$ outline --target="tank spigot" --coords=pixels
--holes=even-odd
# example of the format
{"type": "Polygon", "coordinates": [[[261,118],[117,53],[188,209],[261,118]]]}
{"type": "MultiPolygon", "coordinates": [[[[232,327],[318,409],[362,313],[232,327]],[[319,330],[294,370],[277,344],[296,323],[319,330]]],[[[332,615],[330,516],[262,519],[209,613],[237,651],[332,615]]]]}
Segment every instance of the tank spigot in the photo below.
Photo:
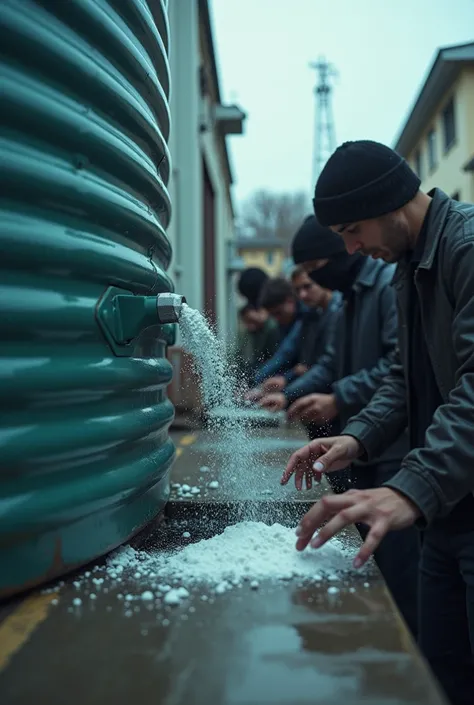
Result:
{"type": "Polygon", "coordinates": [[[156,309],[158,322],[162,324],[171,323],[178,323],[180,319],[183,304],[186,303],[186,298],[181,295],[173,293],[161,293],[156,296],[156,309]]]}
{"type": "Polygon", "coordinates": [[[109,287],[98,303],[96,311],[97,320],[115,354],[120,355],[130,355],[134,348],[134,342],[143,331],[151,327],[157,327],[156,336],[170,345],[174,345],[176,338],[176,325],[179,321],[183,305],[186,301],[184,296],[172,293],[163,293],[147,296],[132,294],[116,287],[109,287]]]}

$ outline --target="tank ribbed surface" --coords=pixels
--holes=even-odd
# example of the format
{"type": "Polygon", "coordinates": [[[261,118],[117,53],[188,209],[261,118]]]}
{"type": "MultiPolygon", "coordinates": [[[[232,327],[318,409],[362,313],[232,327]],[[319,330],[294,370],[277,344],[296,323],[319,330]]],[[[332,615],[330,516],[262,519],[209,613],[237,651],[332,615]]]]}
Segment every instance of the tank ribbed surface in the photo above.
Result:
{"type": "Polygon", "coordinates": [[[0,217],[0,409],[0,593],[7,594],[45,580],[91,560],[127,539],[163,509],[169,493],[168,473],[175,451],[167,432],[174,412],[165,394],[172,370],[165,358],[166,342],[157,335],[140,338],[130,357],[115,356],[97,323],[96,306],[110,285],[137,294],[149,295],[174,290],[166,273],[172,252],[166,234],[171,210],[167,184],[171,168],[167,144],[170,128],[169,99],[168,26],[166,3],[159,0],[2,0],[0,7],[2,106],[0,121],[1,194],[0,217]]]}

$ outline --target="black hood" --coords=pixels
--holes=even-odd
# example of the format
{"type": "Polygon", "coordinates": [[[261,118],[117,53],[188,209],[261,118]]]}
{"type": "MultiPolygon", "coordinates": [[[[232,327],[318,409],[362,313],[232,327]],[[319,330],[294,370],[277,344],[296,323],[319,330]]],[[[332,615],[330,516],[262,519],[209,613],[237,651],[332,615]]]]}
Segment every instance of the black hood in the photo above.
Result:
{"type": "Polygon", "coordinates": [[[343,296],[347,298],[364,262],[364,257],[359,253],[349,255],[345,250],[330,258],[327,264],[320,268],[312,271],[309,275],[314,282],[325,288],[342,292],[343,296]]]}
{"type": "Polygon", "coordinates": [[[292,256],[293,260],[296,265],[311,261],[311,260],[328,258],[346,250],[343,241],[344,240],[327,227],[321,226],[314,215],[307,217],[295,235],[292,242],[292,256]]]}

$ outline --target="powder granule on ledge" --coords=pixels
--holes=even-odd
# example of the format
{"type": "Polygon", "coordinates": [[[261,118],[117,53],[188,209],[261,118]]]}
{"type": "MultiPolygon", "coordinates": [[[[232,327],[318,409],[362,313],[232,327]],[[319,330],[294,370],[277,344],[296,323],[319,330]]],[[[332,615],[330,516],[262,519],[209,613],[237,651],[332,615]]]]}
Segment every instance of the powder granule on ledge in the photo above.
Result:
{"type": "MultiPolygon", "coordinates": [[[[334,538],[317,551],[310,548],[302,552],[296,551],[294,529],[277,524],[270,525],[261,522],[245,521],[227,527],[221,534],[188,545],[177,551],[149,553],[144,557],[140,551],[140,570],[143,575],[142,582],[151,572],[160,583],[176,581],[181,585],[201,584],[210,586],[214,590],[219,587],[218,593],[223,592],[222,585],[230,582],[234,586],[244,581],[285,580],[300,578],[313,580],[336,579],[352,570],[353,551],[346,548],[339,539],[334,538]]],[[[111,570],[122,561],[126,563],[125,569],[133,573],[139,560],[137,555],[135,566],[129,548],[108,559],[111,570]]]]}

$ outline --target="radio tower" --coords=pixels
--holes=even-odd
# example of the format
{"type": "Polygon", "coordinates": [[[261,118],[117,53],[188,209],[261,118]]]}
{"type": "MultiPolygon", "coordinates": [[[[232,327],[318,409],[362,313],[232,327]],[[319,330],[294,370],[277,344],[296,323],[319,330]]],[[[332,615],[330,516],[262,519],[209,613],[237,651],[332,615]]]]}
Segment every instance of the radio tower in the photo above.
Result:
{"type": "Polygon", "coordinates": [[[320,57],[317,62],[310,62],[309,67],[318,72],[318,81],[314,88],[315,105],[314,141],[313,164],[313,176],[312,191],[323,168],[326,162],[335,149],[335,131],[332,110],[332,90],[331,79],[337,75],[334,67],[326,61],[324,57],[320,57]]]}

